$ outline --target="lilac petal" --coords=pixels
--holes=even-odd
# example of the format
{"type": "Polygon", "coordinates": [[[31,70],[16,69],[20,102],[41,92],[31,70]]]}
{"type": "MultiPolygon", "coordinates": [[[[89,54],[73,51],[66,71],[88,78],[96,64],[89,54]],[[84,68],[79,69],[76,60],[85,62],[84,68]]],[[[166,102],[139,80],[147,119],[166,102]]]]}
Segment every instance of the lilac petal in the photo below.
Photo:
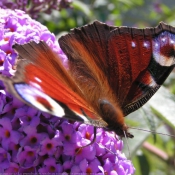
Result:
{"type": "Polygon", "coordinates": [[[21,166],[18,172],[20,174],[31,173],[35,173],[36,175],[37,172],[35,167],[26,168],[22,167],[21,166]]]}
{"type": "Polygon", "coordinates": [[[2,71],[3,66],[2,66],[5,59],[6,53],[4,51],[0,49],[0,71],[2,71]]]}
{"type": "Polygon", "coordinates": [[[67,142],[65,143],[64,144],[64,151],[63,152],[65,155],[74,156],[77,148],[77,145],[76,144],[72,144],[71,142],[71,144],[67,142]]]}
{"type": "Polygon", "coordinates": [[[65,141],[68,141],[72,143],[76,143],[76,133],[74,129],[72,124],[71,124],[66,121],[61,124],[63,132],[65,139],[65,141]]]}
{"type": "Polygon", "coordinates": [[[5,152],[7,151],[2,148],[0,148],[0,166],[1,164],[0,168],[3,169],[5,169],[9,167],[10,163],[10,158],[11,158],[9,153],[7,152],[5,152]]]}
{"type": "Polygon", "coordinates": [[[43,133],[41,134],[37,133],[36,127],[28,126],[25,128],[24,127],[23,133],[24,131],[26,135],[22,140],[21,138],[20,145],[23,146],[28,145],[32,147],[32,148],[36,147],[36,148],[40,146],[40,142],[49,135],[45,134],[47,133],[43,133]]]}
{"type": "Polygon", "coordinates": [[[96,156],[103,156],[106,152],[106,150],[105,146],[101,145],[102,144],[99,145],[95,144],[96,154],[96,156]]]}
{"type": "Polygon", "coordinates": [[[71,172],[72,174],[79,173],[81,172],[80,167],[78,165],[74,165],[71,169],[71,172]]]}
{"type": "Polygon", "coordinates": [[[29,168],[33,166],[35,161],[37,158],[36,150],[28,146],[23,147],[25,148],[19,150],[17,157],[18,162],[19,160],[20,167],[29,168]]]}
{"type": "Polygon", "coordinates": [[[4,60],[4,65],[3,63],[4,69],[2,70],[2,74],[8,76],[12,75],[11,72],[13,73],[12,65],[10,63],[8,58],[9,56],[8,54],[7,56],[4,60]]]}
{"type": "Polygon", "coordinates": [[[47,40],[47,38],[51,38],[48,40],[52,41],[52,44],[55,40],[55,36],[49,32],[47,31],[45,32],[43,32],[40,37],[40,40],[47,40]]]}
{"type": "Polygon", "coordinates": [[[21,137],[21,133],[17,132],[18,131],[13,131],[9,132],[10,131],[5,130],[6,134],[8,131],[9,133],[10,136],[7,138],[3,138],[1,142],[2,146],[4,149],[8,149],[10,142],[12,142],[16,144],[18,144],[19,140],[21,137]]]}
{"type": "Polygon", "coordinates": [[[98,159],[96,157],[94,160],[90,161],[89,166],[91,168],[92,172],[97,173],[99,170],[98,166],[100,166],[100,163],[98,159]]]}
{"type": "Polygon", "coordinates": [[[4,119],[0,119],[0,124],[2,127],[0,128],[1,136],[1,140],[2,138],[1,143],[3,148],[7,150],[10,142],[13,142],[17,144],[21,136],[21,134],[19,132],[15,131],[12,130],[12,125],[11,127],[10,119],[6,118],[2,118],[4,119]]]}
{"type": "Polygon", "coordinates": [[[66,171],[66,170],[70,170],[73,164],[73,161],[67,160],[69,161],[65,161],[63,164],[63,170],[66,171]]]}
{"type": "Polygon", "coordinates": [[[112,170],[110,169],[113,169],[111,161],[108,159],[107,158],[104,162],[104,166],[103,167],[106,173],[107,171],[108,173],[112,170]]]}
{"type": "MultiPolygon", "coordinates": [[[[120,164],[116,169],[116,170],[118,174],[119,175],[125,175],[126,174],[124,169],[120,164]]],[[[114,173],[114,170],[113,171],[114,173]]]]}
{"type": "Polygon", "coordinates": [[[18,173],[19,167],[20,166],[16,163],[11,162],[9,166],[5,171],[5,173],[18,173]]]}
{"type": "Polygon", "coordinates": [[[48,173],[48,172],[52,173],[56,172],[57,173],[61,171],[62,171],[62,166],[60,164],[56,164],[56,160],[53,158],[49,158],[44,161],[44,165],[42,169],[41,167],[39,170],[39,173],[48,173]]]}
{"type": "Polygon", "coordinates": [[[4,106],[4,112],[9,113],[12,111],[13,113],[13,117],[14,115],[14,110],[15,108],[19,108],[23,106],[24,105],[21,101],[14,97],[12,98],[10,94],[9,96],[7,92],[7,97],[9,97],[8,101],[9,102],[5,104],[7,105],[4,106]]]}
{"type": "Polygon", "coordinates": [[[81,170],[81,171],[85,173],[88,166],[88,161],[85,159],[83,159],[79,164],[79,166],[81,170]]]}
{"type": "Polygon", "coordinates": [[[93,133],[94,135],[94,126],[82,124],[82,126],[81,124],[78,130],[79,130],[79,131],[82,135],[82,137],[87,138],[87,139],[92,141],[94,136],[93,133]]]}
{"type": "Polygon", "coordinates": [[[57,130],[56,129],[54,139],[60,147],[61,146],[63,145],[62,141],[63,143],[64,137],[61,131],[57,130]]]}
{"type": "Polygon", "coordinates": [[[9,145],[8,149],[11,153],[11,162],[17,162],[17,159],[16,159],[20,146],[19,144],[16,144],[12,142],[10,142],[9,145]]]}
{"type": "Polygon", "coordinates": [[[16,110],[15,114],[15,118],[19,118],[19,119],[21,123],[22,127],[25,127],[29,125],[35,127],[40,123],[40,119],[38,115],[38,110],[34,109],[36,108],[31,108],[27,106],[23,106],[23,107],[16,110]]]}
{"type": "Polygon", "coordinates": [[[48,154],[49,155],[53,155],[56,150],[56,147],[60,144],[54,139],[45,138],[42,142],[41,140],[41,149],[39,153],[39,155],[43,155],[48,154]]]}
{"type": "Polygon", "coordinates": [[[18,25],[18,21],[17,18],[13,17],[9,18],[9,19],[5,26],[3,27],[6,29],[10,29],[11,32],[17,31],[16,30],[18,26],[16,25],[18,25]]]}
{"type": "Polygon", "coordinates": [[[125,170],[125,174],[127,172],[129,174],[133,174],[135,172],[135,168],[131,166],[131,162],[126,160],[124,161],[123,161],[120,163],[121,167],[125,170]]]}
{"type": "Polygon", "coordinates": [[[95,158],[96,152],[96,151],[93,145],[89,145],[91,146],[84,147],[83,150],[82,148],[75,158],[75,162],[77,163],[83,159],[87,158],[85,159],[89,160],[93,160],[95,158]]]}
{"type": "Polygon", "coordinates": [[[117,172],[114,170],[113,170],[108,174],[111,175],[124,175],[126,174],[121,174],[121,172],[117,172]]]}
{"type": "Polygon", "coordinates": [[[11,124],[10,119],[6,118],[2,118],[1,120],[0,118],[0,124],[2,127],[7,129],[11,131],[12,129],[12,128],[11,124]]]}

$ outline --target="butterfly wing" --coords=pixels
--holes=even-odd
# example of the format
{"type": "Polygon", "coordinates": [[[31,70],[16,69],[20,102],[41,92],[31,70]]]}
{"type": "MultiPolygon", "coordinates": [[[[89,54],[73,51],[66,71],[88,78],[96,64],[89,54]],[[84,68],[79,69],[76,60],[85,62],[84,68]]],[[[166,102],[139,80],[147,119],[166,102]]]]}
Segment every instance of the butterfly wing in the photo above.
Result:
{"type": "Polygon", "coordinates": [[[154,94],[159,88],[168,76],[174,67],[174,44],[170,42],[173,41],[173,33],[175,33],[175,29],[161,22],[156,28],[151,28],[141,29],[122,27],[112,31],[109,38],[108,43],[108,48],[116,48],[114,49],[108,49],[108,54],[111,60],[117,60],[109,62],[111,68],[109,73],[113,79],[109,81],[111,86],[115,91],[116,95],[120,100],[120,104],[123,110],[125,115],[129,114],[137,109],[147,102],[154,94]],[[125,87],[124,89],[121,87],[125,87]]]}
{"type": "MultiPolygon", "coordinates": [[[[123,112],[126,115],[136,110],[149,100],[154,93],[156,92],[172,70],[174,66],[174,45],[169,41],[174,39],[171,33],[175,33],[175,29],[161,22],[156,28],[150,28],[142,29],[123,27],[112,27],[97,21],[92,24],[88,25],[72,30],[68,35],[60,37],[59,42],[62,49],[69,58],[69,62],[70,70],[74,76],[75,80],[79,83],[80,89],[85,79],[94,79],[93,87],[100,84],[102,88],[113,101],[117,101],[123,112]],[[77,78],[79,74],[83,75],[82,78],[77,78]],[[166,42],[165,43],[162,39],[163,37],[166,42]],[[107,86],[104,82],[108,82],[107,86]],[[108,93],[110,90],[112,94],[108,93]]],[[[92,86],[88,86],[88,90],[91,92],[92,86]]]]}
{"type": "Polygon", "coordinates": [[[18,62],[17,66],[17,70],[15,74],[12,78],[1,76],[1,78],[4,82],[9,92],[17,97],[24,102],[41,110],[60,117],[64,117],[69,119],[91,124],[103,127],[107,125],[94,111],[94,109],[89,106],[85,100],[81,91],[72,79],[67,70],[63,66],[58,56],[48,47],[46,43],[42,42],[38,44],[34,42],[29,43],[24,45],[15,45],[14,49],[18,52],[20,60],[18,62]]]}

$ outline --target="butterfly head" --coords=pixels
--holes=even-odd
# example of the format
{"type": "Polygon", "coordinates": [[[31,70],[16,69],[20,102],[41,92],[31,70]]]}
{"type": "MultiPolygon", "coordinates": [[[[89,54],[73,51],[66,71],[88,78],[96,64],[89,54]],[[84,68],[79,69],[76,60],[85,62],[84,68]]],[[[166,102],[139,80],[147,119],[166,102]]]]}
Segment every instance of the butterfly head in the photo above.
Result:
{"type": "Polygon", "coordinates": [[[108,128],[109,131],[113,131],[119,136],[123,138],[123,137],[127,138],[125,137],[129,138],[133,138],[134,136],[130,133],[128,131],[128,126],[125,124],[121,125],[114,125],[116,126],[112,125],[109,125],[108,128]]]}
{"type": "Polygon", "coordinates": [[[107,100],[105,99],[100,99],[99,102],[100,107],[101,115],[104,121],[108,124],[107,129],[107,130],[114,131],[118,136],[123,137],[133,138],[134,136],[128,132],[128,127],[124,122],[124,116],[120,108],[115,106],[107,100]]]}

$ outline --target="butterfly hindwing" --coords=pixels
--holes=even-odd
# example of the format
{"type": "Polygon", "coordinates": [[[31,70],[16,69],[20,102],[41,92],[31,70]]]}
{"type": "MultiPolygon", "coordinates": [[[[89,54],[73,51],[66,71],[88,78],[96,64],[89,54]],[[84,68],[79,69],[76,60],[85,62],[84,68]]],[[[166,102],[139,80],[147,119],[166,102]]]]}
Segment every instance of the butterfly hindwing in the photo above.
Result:
{"type": "Polygon", "coordinates": [[[174,67],[174,46],[172,42],[174,37],[175,29],[161,22],[156,28],[150,29],[152,28],[140,29],[123,27],[113,30],[108,41],[108,47],[113,48],[117,45],[116,49],[112,50],[111,48],[109,51],[109,57],[113,59],[117,59],[116,63],[112,63],[113,67],[110,70],[110,74],[114,82],[110,86],[116,89],[116,95],[119,99],[121,106],[125,115],[126,115],[138,109],[150,99],[163,83],[174,67]],[[118,77],[114,76],[116,70],[123,73],[118,77]],[[165,55],[161,54],[164,52],[165,55]]]}

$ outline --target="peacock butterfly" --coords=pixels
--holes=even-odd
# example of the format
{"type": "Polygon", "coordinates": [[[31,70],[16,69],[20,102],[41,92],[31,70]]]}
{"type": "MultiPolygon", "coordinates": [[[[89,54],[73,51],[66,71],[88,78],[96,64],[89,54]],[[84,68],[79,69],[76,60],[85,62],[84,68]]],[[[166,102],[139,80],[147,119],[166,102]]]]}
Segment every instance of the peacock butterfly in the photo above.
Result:
{"type": "Polygon", "coordinates": [[[124,116],[138,109],[150,99],[163,83],[174,67],[175,45],[175,28],[168,25],[162,22],[155,28],[149,28],[141,29],[125,27],[115,27],[96,21],[91,24],[78,28],[73,29],[70,33],[63,36],[58,40],[61,48],[68,57],[68,70],[63,66],[59,58],[49,47],[45,42],[41,41],[38,43],[32,42],[22,45],[15,44],[14,48],[18,53],[19,60],[17,66],[17,70],[15,76],[11,78],[2,76],[0,78],[3,80],[8,91],[20,99],[24,102],[41,110],[60,117],[64,117],[73,120],[79,121],[99,127],[104,127],[110,130],[115,131],[117,135],[121,136],[134,137],[128,132],[128,128],[124,121],[124,116]]]}

